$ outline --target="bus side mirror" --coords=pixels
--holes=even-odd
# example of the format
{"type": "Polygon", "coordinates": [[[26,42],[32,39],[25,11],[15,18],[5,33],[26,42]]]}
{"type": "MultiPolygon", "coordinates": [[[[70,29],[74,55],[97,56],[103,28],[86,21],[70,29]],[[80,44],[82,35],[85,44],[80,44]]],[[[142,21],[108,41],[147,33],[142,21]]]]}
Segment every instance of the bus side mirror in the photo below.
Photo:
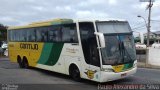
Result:
{"type": "Polygon", "coordinates": [[[95,35],[99,37],[100,43],[100,47],[97,48],[105,48],[105,41],[104,34],[99,32],[94,32],[95,35]]]}

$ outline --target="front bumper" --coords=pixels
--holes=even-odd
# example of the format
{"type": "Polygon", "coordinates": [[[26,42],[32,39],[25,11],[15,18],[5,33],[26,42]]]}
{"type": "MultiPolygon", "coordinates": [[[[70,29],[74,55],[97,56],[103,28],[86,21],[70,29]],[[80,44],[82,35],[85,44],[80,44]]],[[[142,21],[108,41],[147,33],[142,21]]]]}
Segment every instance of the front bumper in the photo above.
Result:
{"type": "Polygon", "coordinates": [[[116,72],[109,72],[101,71],[101,75],[100,82],[105,82],[112,81],[124,78],[131,75],[135,74],[137,70],[137,67],[133,67],[132,69],[122,72],[114,73],[116,72]]]}

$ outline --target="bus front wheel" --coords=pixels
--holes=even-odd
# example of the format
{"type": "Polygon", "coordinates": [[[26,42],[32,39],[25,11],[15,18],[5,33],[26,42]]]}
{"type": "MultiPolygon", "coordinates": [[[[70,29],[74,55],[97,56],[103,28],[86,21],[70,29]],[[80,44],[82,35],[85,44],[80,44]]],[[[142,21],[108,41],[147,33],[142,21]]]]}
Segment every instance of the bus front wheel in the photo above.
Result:
{"type": "Polygon", "coordinates": [[[69,69],[69,73],[72,78],[76,81],[80,81],[81,80],[80,76],[80,72],[77,66],[73,65],[71,65],[69,69]]]}

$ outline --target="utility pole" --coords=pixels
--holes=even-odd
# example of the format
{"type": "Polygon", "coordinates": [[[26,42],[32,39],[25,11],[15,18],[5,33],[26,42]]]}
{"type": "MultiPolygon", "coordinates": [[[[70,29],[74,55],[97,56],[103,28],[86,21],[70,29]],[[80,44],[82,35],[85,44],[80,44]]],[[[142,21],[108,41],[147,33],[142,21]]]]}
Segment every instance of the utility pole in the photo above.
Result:
{"type": "Polygon", "coordinates": [[[153,2],[151,2],[151,0],[149,2],[148,9],[149,7],[149,11],[148,19],[148,23],[147,27],[148,25],[147,29],[147,33],[148,31],[147,36],[147,47],[149,47],[150,43],[150,39],[149,41],[150,37],[150,32],[151,24],[150,26],[151,16],[151,7],[153,6],[153,2]]]}
{"type": "Polygon", "coordinates": [[[148,21],[147,30],[147,47],[149,47],[150,43],[150,32],[151,24],[150,26],[151,16],[151,7],[153,6],[153,2],[156,0],[140,0],[140,2],[149,2],[149,4],[147,8],[148,9],[149,9],[148,21]]]}

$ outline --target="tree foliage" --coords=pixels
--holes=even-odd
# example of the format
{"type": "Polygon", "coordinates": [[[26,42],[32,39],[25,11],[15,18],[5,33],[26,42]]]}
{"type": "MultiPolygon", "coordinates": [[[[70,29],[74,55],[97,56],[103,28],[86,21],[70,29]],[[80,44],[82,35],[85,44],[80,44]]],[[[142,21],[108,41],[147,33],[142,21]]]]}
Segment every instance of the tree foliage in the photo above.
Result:
{"type": "Polygon", "coordinates": [[[0,24],[0,41],[6,41],[7,39],[7,28],[9,27],[2,25],[4,24],[0,24]]]}

